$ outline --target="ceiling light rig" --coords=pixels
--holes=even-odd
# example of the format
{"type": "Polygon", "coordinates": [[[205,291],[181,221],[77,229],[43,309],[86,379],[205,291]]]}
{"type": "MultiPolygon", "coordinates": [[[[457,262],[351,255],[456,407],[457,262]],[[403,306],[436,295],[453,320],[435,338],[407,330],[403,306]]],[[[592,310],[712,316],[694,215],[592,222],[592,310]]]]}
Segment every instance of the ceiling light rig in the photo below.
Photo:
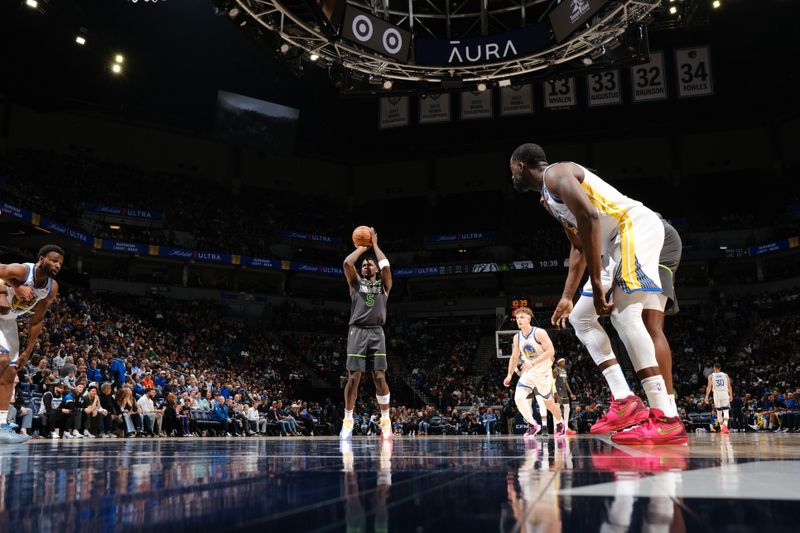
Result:
{"type": "Polygon", "coordinates": [[[560,42],[553,38],[547,18],[562,6],[568,12],[569,3],[556,5],[546,0],[496,0],[482,3],[479,11],[464,6],[454,14],[452,0],[431,0],[406,4],[384,2],[374,8],[373,0],[340,0],[334,3],[333,14],[314,9],[318,2],[291,2],[287,0],[214,0],[220,10],[229,13],[235,9],[237,18],[249,20],[279,37],[288,50],[294,48],[325,68],[330,64],[342,65],[348,73],[383,80],[384,89],[396,92],[447,91],[454,83],[487,89],[496,81],[499,85],[552,74],[561,68],[590,56],[603,46],[613,50],[630,27],[649,19],[662,4],[662,0],[623,0],[591,3],[599,8],[567,28],[566,34],[555,32],[560,42]],[[541,40],[541,46],[526,50],[513,40],[514,32],[528,32],[541,40]],[[437,49],[440,56],[429,58],[422,53],[437,49]],[[336,9],[341,9],[341,18],[335,19],[336,9]],[[391,89],[386,89],[386,81],[391,81],[391,89]]]}

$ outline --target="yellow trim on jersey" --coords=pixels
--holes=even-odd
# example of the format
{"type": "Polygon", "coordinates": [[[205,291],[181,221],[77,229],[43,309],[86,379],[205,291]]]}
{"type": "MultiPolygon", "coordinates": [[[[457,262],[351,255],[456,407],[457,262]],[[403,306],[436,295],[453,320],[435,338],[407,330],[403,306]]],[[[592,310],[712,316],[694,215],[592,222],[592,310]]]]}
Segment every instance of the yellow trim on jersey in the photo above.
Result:
{"type": "Polygon", "coordinates": [[[617,205],[605,198],[589,184],[584,181],[581,185],[588,197],[591,203],[603,213],[616,219],[619,223],[621,240],[621,255],[620,259],[621,267],[621,276],[628,289],[641,289],[642,286],[637,274],[636,270],[634,239],[631,221],[627,214],[627,210],[620,209],[617,205]]]}

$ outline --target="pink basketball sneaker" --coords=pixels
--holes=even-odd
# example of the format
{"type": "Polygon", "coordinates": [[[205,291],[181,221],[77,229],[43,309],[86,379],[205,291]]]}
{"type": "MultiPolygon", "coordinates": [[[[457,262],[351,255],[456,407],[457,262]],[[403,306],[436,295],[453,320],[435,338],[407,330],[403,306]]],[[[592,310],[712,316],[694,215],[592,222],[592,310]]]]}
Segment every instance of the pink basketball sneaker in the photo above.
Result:
{"type": "Polygon", "coordinates": [[[614,443],[632,445],[680,444],[687,444],[688,436],[681,420],[677,417],[667,418],[661,410],[653,408],[650,412],[649,419],[641,425],[614,434],[611,438],[614,443]]]}
{"type": "Polygon", "coordinates": [[[526,439],[533,439],[541,430],[541,425],[534,421],[534,423],[528,425],[528,429],[522,438],[526,439]]]}
{"type": "Polygon", "coordinates": [[[608,410],[590,429],[590,433],[595,434],[603,434],[621,430],[642,423],[648,419],[648,411],[641,399],[634,395],[631,395],[627,397],[619,400],[613,399],[608,410]]]}

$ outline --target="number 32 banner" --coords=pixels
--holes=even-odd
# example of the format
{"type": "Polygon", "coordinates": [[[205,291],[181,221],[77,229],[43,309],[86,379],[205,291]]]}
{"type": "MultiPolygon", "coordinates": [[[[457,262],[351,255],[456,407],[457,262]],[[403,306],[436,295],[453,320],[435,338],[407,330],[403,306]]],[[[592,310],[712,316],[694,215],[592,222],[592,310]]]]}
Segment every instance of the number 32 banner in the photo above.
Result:
{"type": "Polygon", "coordinates": [[[667,98],[667,92],[664,67],[663,52],[651,52],[650,59],[647,63],[635,66],[631,68],[631,74],[633,101],[636,102],[663,100],[667,98]]]}
{"type": "Polygon", "coordinates": [[[678,80],[678,93],[681,98],[710,95],[713,94],[713,87],[708,47],[695,47],[697,48],[679,49],[675,51],[676,63],[676,73],[678,80]]]}

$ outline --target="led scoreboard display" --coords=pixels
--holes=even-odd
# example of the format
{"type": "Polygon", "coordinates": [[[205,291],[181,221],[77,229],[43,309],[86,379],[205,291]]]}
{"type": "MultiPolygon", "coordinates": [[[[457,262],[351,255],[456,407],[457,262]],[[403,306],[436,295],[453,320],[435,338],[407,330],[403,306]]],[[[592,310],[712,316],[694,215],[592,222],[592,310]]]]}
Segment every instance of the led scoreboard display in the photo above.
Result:
{"type": "Polygon", "coordinates": [[[517,309],[524,307],[530,307],[529,297],[515,297],[510,300],[510,310],[511,316],[515,316],[517,309]]]}

